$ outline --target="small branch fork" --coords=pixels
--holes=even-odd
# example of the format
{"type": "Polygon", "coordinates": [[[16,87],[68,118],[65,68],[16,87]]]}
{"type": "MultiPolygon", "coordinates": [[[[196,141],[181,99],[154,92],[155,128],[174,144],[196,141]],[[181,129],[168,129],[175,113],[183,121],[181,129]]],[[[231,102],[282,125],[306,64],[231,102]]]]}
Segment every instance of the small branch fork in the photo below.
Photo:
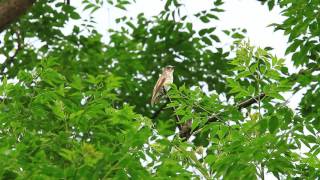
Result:
{"type": "MultiPolygon", "coordinates": [[[[189,121],[183,125],[179,124],[180,119],[178,115],[175,115],[176,117],[177,122],[179,130],[180,130],[180,137],[185,139],[186,140],[192,135],[191,128],[191,121],[189,121]]],[[[265,93],[261,93],[261,94],[246,100],[241,102],[235,106],[239,111],[244,108],[246,108],[262,100],[266,95],[265,93]]],[[[170,98],[165,91],[166,97],[167,95],[168,102],[164,104],[153,114],[152,119],[155,119],[160,113],[167,105],[170,102],[172,102],[170,98]]],[[[218,121],[218,117],[217,114],[216,114],[209,117],[208,120],[205,125],[209,124],[210,123],[218,121]]],[[[200,129],[202,127],[198,127],[193,131],[196,131],[200,129]]],[[[175,108],[173,107],[174,112],[176,112],[175,108]]]]}

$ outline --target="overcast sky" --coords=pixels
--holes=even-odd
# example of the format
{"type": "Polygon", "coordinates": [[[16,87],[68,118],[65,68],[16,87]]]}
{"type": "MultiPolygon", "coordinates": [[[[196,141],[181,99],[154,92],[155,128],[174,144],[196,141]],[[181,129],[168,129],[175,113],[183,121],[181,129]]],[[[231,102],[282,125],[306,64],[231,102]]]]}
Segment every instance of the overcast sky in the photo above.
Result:
{"type": "MultiPolygon", "coordinates": [[[[274,32],[272,27],[266,27],[272,23],[279,23],[283,21],[284,17],[280,15],[281,8],[275,7],[271,12],[266,5],[262,6],[257,0],[225,0],[226,2],[222,7],[226,11],[220,14],[219,13],[220,20],[213,22],[212,26],[218,27],[218,29],[243,28],[247,29],[247,36],[251,44],[258,47],[264,47],[268,46],[274,48],[273,53],[280,57],[290,59],[284,56],[284,53],[287,46],[287,37],[285,37],[281,31],[274,32]]],[[[128,6],[127,11],[120,10],[109,5],[106,5],[95,13],[94,16],[97,22],[97,30],[104,35],[104,41],[108,39],[108,34],[107,29],[111,28],[113,29],[118,27],[114,20],[119,17],[125,16],[130,17],[136,17],[136,15],[142,12],[148,17],[156,16],[163,9],[165,0],[136,0],[136,3],[128,6]]],[[[193,14],[200,11],[213,7],[213,0],[185,0],[182,2],[186,5],[181,9],[182,13],[193,14]]],[[[293,96],[289,93],[284,94],[285,98],[289,100],[288,106],[294,109],[297,107],[304,92],[304,90],[293,96]]],[[[289,68],[289,72],[293,72],[296,71],[291,62],[287,59],[286,64],[289,68]]],[[[81,7],[81,1],[70,1],[78,7],[81,7]]],[[[227,39],[220,39],[227,45],[230,43],[227,39]]],[[[195,25],[201,25],[195,21],[194,21],[195,25]]]]}
{"type": "MultiPolygon", "coordinates": [[[[270,12],[267,6],[263,6],[256,0],[226,0],[226,2],[222,7],[227,11],[220,14],[219,13],[220,21],[216,21],[211,25],[224,29],[228,29],[238,27],[245,28],[248,30],[247,35],[253,45],[262,47],[269,46],[275,48],[275,53],[280,57],[284,55],[287,39],[282,32],[273,32],[273,27],[267,28],[270,23],[280,22],[284,19],[280,14],[280,9],[276,7],[270,12]]],[[[114,23],[114,19],[125,15],[134,17],[138,14],[142,12],[148,17],[156,16],[163,8],[164,1],[158,0],[136,0],[137,2],[129,6],[127,11],[123,11],[110,6],[106,6],[94,14],[98,23],[98,28],[101,33],[106,34],[106,29],[111,28],[116,28],[116,24],[114,23]]],[[[186,5],[182,9],[183,13],[193,14],[200,11],[213,7],[213,0],[185,0],[182,2],[186,5]]]]}
{"type": "MultiPolygon", "coordinates": [[[[276,7],[270,12],[267,6],[263,6],[256,0],[226,0],[225,4],[221,7],[227,11],[220,14],[219,13],[220,21],[216,21],[211,25],[224,29],[228,29],[237,27],[246,28],[248,32],[247,35],[253,45],[262,47],[269,46],[274,48],[277,55],[283,57],[286,46],[287,39],[282,32],[273,32],[273,27],[267,28],[270,23],[280,22],[284,19],[280,14],[280,9],[276,7]]],[[[124,16],[133,17],[142,12],[148,17],[156,16],[163,9],[164,1],[158,0],[136,0],[136,3],[128,6],[127,11],[120,10],[109,5],[107,5],[93,14],[97,21],[97,28],[107,39],[107,28],[117,28],[117,24],[114,22],[115,18],[124,16]]],[[[208,9],[213,6],[213,0],[185,0],[181,2],[185,4],[181,10],[188,14],[193,14],[202,10],[208,9]]],[[[80,7],[81,1],[71,1],[75,6],[80,7]]]]}

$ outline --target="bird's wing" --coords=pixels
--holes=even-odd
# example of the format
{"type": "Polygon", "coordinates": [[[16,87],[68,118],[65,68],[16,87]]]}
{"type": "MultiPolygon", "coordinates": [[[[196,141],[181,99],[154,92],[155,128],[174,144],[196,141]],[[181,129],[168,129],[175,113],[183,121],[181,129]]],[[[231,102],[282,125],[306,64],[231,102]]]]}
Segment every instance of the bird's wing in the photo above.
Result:
{"type": "Polygon", "coordinates": [[[154,87],[151,101],[151,105],[153,105],[157,97],[157,96],[164,84],[166,79],[162,74],[157,81],[156,85],[154,87]]]}

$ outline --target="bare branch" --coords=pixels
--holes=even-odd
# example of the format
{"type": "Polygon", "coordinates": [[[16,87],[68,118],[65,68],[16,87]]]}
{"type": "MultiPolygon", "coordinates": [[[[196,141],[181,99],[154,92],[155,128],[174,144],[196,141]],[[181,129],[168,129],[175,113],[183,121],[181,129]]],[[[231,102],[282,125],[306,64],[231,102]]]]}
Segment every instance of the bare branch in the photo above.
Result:
{"type": "Polygon", "coordinates": [[[255,103],[256,103],[260,100],[264,98],[266,96],[265,93],[263,93],[261,94],[249,99],[242,102],[237,105],[239,111],[240,110],[243,108],[249,107],[250,106],[255,103]]]}

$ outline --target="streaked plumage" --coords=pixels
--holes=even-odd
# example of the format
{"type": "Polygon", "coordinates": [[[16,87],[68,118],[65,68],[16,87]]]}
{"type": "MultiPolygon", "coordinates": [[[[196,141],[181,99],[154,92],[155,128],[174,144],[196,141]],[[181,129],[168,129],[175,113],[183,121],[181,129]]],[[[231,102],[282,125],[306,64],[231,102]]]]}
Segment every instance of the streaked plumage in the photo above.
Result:
{"type": "Polygon", "coordinates": [[[166,66],[163,70],[162,74],[161,75],[157,81],[156,85],[154,87],[151,100],[151,104],[152,106],[156,103],[157,103],[161,96],[162,97],[164,94],[164,90],[167,91],[170,89],[170,84],[174,83],[173,82],[173,77],[174,67],[172,66],[166,66]]]}

